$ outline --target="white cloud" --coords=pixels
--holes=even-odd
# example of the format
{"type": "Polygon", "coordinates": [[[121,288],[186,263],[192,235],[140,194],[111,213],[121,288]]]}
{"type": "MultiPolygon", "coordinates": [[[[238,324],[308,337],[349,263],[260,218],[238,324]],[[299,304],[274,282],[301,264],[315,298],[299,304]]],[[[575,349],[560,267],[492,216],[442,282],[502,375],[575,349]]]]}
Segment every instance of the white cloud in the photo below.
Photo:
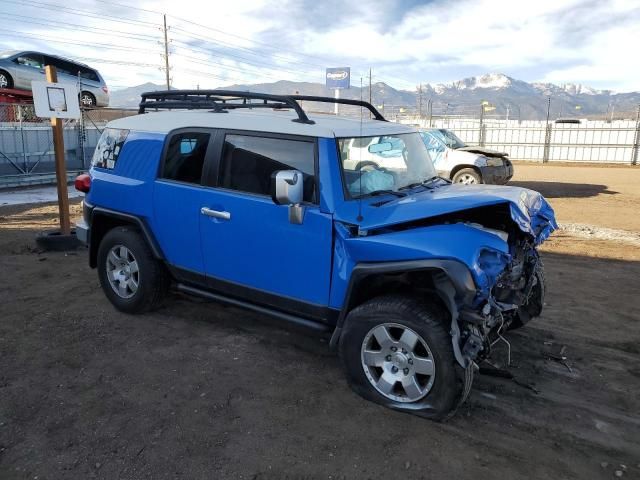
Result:
{"type": "Polygon", "coordinates": [[[68,56],[95,59],[87,62],[100,69],[110,84],[117,86],[132,85],[148,81],[162,82],[161,14],[152,12],[167,12],[170,26],[172,76],[177,87],[215,87],[234,82],[252,83],[280,79],[322,81],[322,66],[351,65],[356,79],[372,66],[375,79],[403,88],[411,88],[418,83],[448,81],[489,71],[499,71],[528,81],[573,82],[621,91],[640,90],[640,65],[629,52],[640,31],[640,7],[636,1],[552,0],[522,1],[489,0],[431,1],[409,8],[401,0],[379,0],[316,4],[311,0],[292,0],[275,4],[266,0],[235,0],[231,2],[206,2],[187,0],[140,1],[133,5],[146,11],[90,0],[67,4],[55,13],[32,6],[26,1],[6,1],[0,16],[0,30],[23,32],[41,39],[1,34],[0,47],[51,49],[68,56]],[[78,16],[63,8],[95,12],[95,16],[78,16]],[[53,23],[49,25],[38,25],[10,15],[21,15],[32,22],[53,23]],[[86,27],[89,31],[76,30],[59,22],[86,27]],[[121,23],[102,17],[100,13],[123,19],[121,23]],[[142,20],[153,25],[130,24],[127,20],[142,20]],[[41,38],[53,38],[70,43],[47,42],[41,38]],[[208,26],[204,29],[177,17],[208,26]]]}

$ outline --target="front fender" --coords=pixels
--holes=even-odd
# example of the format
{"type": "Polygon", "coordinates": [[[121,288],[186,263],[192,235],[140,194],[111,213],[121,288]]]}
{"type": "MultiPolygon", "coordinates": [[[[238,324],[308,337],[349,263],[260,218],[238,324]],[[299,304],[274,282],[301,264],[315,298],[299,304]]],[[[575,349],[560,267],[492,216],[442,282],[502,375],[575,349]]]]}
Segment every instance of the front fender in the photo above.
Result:
{"type": "Polygon", "coordinates": [[[339,310],[343,307],[349,282],[354,268],[359,264],[368,264],[436,259],[456,261],[465,266],[470,272],[478,293],[487,295],[496,278],[510,259],[508,244],[497,235],[466,224],[456,223],[380,233],[367,236],[352,236],[347,228],[339,224],[336,225],[333,273],[330,306],[339,310]]]}

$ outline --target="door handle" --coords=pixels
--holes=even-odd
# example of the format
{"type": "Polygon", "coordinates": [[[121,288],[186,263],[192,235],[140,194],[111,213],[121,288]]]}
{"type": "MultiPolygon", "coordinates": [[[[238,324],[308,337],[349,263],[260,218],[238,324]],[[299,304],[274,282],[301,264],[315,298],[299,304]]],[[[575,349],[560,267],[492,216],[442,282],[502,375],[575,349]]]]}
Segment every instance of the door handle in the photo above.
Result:
{"type": "Polygon", "coordinates": [[[231,216],[230,212],[213,210],[206,207],[202,207],[200,211],[201,211],[201,214],[211,217],[226,220],[230,220],[231,216]]]}

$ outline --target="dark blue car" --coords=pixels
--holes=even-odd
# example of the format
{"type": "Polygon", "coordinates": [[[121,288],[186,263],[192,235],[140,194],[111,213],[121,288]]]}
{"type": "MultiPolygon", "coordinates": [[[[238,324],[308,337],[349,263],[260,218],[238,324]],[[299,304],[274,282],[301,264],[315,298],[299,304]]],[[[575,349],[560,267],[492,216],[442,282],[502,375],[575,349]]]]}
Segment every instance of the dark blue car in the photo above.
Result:
{"type": "Polygon", "coordinates": [[[543,269],[536,248],[556,227],[552,209],[539,193],[516,187],[454,185],[438,176],[418,131],[386,120],[368,103],[340,99],[373,111],[374,120],[351,119],[330,115],[307,116],[298,101],[337,102],[323,97],[279,96],[213,90],[144,93],[140,115],[112,121],[100,139],[89,174],[78,178],[76,186],[86,192],[83,220],[77,223],[77,234],[89,247],[90,266],[96,268],[105,294],[117,309],[131,313],[145,312],[162,303],[169,288],[278,317],[283,320],[332,333],[330,346],[338,350],[350,385],[363,398],[440,421],[450,416],[469,393],[475,365],[488,356],[492,342],[506,330],[522,326],[542,311],[545,289],[543,269]],[[387,166],[390,153],[397,162],[387,166]]]}

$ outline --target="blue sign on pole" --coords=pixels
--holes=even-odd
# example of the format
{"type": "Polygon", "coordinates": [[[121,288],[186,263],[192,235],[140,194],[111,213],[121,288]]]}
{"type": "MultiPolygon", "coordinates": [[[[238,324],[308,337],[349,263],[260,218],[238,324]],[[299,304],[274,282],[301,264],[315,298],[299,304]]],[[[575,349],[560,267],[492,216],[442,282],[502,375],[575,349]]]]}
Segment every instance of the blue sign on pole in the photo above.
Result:
{"type": "Polygon", "coordinates": [[[326,87],[332,89],[346,89],[350,88],[350,67],[340,67],[336,68],[326,68],[326,87]]]}

